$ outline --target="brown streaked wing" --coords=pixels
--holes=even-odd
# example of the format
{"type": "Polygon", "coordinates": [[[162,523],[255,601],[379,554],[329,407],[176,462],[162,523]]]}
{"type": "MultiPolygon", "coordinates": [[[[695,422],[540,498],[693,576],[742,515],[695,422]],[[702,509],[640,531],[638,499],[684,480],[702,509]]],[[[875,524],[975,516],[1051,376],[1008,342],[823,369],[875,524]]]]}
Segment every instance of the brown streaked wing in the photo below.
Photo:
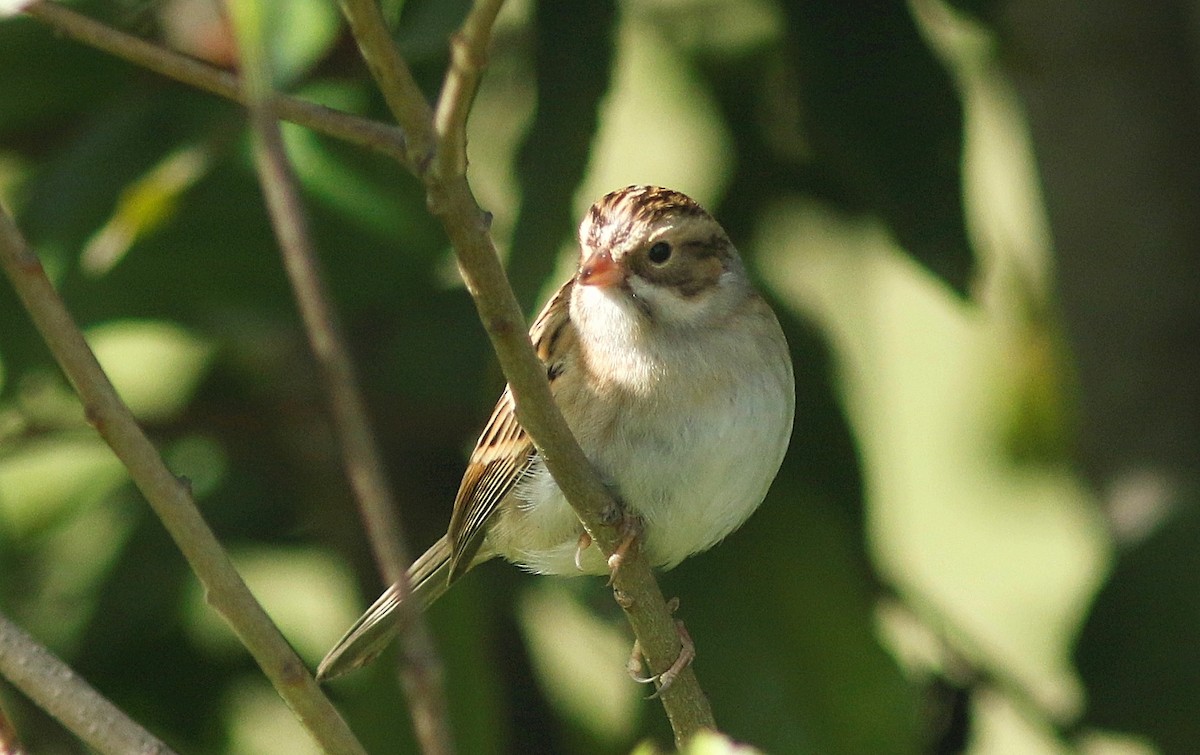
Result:
{"type": "MultiPolygon", "coordinates": [[[[468,569],[483,543],[489,520],[499,504],[532,465],[536,452],[531,440],[517,421],[514,400],[510,389],[507,385],[472,453],[456,498],[448,532],[452,550],[449,580],[453,581],[468,569]]],[[[539,314],[529,334],[538,357],[546,364],[552,391],[562,366],[556,355],[561,354],[563,334],[568,331],[569,317],[568,303],[573,281],[567,281],[539,314]]]]}

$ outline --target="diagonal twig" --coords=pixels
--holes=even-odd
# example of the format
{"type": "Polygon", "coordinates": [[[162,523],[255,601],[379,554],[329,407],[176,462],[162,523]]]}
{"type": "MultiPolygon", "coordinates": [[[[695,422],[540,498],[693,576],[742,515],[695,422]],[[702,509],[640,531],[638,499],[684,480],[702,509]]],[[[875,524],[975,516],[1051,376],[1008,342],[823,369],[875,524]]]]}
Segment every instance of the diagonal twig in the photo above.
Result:
{"type": "Polygon", "coordinates": [[[361,745],[244,583],[197,508],[188,484],[173,474],[114,389],[34,253],[9,216],[0,207],[0,264],[34,323],[81,400],[86,418],[118,457],[183,554],[204,587],[207,601],[222,615],[311,735],[327,752],[363,753],[361,745]]]}
{"type": "MultiPolygon", "coordinates": [[[[69,667],[0,613],[0,674],[9,680],[28,697],[91,747],[102,753],[117,755],[136,753],[172,755],[173,750],[126,715],[92,687],[69,667]]],[[[15,755],[21,753],[20,746],[0,731],[0,753],[15,755]],[[8,749],[10,742],[18,749],[8,749]]],[[[0,710],[0,730],[6,723],[0,710]]]]}
{"type": "Polygon", "coordinates": [[[379,84],[381,93],[407,138],[408,156],[405,165],[419,174],[425,170],[433,156],[436,143],[431,130],[432,112],[427,101],[412,76],[406,62],[393,42],[376,0],[340,0],[344,14],[371,74],[379,84]]]}
{"type": "MultiPolygon", "coordinates": [[[[379,567],[390,582],[400,584],[402,596],[409,591],[405,569],[411,561],[405,550],[393,496],[344,339],[330,300],[299,194],[296,176],[286,154],[279,125],[274,113],[269,63],[257,12],[262,6],[249,0],[228,0],[227,7],[238,37],[243,80],[254,138],[255,164],[284,264],[330,399],[332,418],[343,454],[343,460],[379,567]]],[[[448,753],[453,750],[439,660],[423,619],[416,615],[405,637],[401,673],[419,743],[426,754],[448,753]]]]}
{"type": "Polygon", "coordinates": [[[503,0],[488,0],[475,3],[464,21],[462,29],[451,36],[451,63],[438,99],[433,121],[434,130],[438,138],[434,170],[442,177],[451,178],[465,174],[467,166],[466,141],[466,123],[478,84],[487,60],[487,50],[492,28],[503,4],[503,0]]]}

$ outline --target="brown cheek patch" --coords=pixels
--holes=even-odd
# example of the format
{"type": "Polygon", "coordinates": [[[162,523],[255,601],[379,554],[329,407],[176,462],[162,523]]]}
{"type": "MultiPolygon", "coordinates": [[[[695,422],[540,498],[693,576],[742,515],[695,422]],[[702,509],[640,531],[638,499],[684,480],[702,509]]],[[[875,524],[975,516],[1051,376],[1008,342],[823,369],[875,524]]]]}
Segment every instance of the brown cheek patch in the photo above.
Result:
{"type": "Polygon", "coordinates": [[[725,270],[722,260],[715,256],[709,256],[699,260],[691,266],[687,276],[675,286],[683,298],[690,298],[704,290],[715,286],[718,280],[725,270]]]}
{"type": "MultiPolygon", "coordinates": [[[[715,284],[724,271],[724,265],[721,257],[710,253],[703,253],[690,259],[684,260],[682,264],[674,264],[659,268],[639,259],[634,272],[653,284],[676,290],[683,298],[690,298],[715,284]]],[[[692,257],[693,251],[685,246],[685,253],[692,257]]]]}

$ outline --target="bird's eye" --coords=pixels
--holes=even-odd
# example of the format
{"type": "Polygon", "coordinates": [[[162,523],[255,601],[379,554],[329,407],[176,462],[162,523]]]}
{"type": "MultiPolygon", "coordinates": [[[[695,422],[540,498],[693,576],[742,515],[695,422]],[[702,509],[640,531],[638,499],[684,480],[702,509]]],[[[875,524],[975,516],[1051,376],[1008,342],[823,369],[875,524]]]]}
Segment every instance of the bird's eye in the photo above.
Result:
{"type": "Polygon", "coordinates": [[[672,252],[672,246],[663,240],[652,245],[647,252],[648,259],[653,263],[657,265],[665,264],[670,259],[672,252]]]}

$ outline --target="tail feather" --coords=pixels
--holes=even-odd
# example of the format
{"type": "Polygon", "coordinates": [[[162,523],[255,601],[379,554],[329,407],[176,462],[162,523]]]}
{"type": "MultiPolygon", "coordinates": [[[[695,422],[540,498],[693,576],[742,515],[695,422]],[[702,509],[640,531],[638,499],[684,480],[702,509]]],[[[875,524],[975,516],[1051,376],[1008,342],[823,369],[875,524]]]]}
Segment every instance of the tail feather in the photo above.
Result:
{"type": "Polygon", "coordinates": [[[408,577],[412,590],[409,600],[401,600],[398,586],[393,583],[335,645],[320,663],[317,670],[317,681],[327,681],[367,664],[379,655],[412,617],[426,609],[448,589],[451,550],[447,537],[442,537],[409,567],[408,577]]]}

